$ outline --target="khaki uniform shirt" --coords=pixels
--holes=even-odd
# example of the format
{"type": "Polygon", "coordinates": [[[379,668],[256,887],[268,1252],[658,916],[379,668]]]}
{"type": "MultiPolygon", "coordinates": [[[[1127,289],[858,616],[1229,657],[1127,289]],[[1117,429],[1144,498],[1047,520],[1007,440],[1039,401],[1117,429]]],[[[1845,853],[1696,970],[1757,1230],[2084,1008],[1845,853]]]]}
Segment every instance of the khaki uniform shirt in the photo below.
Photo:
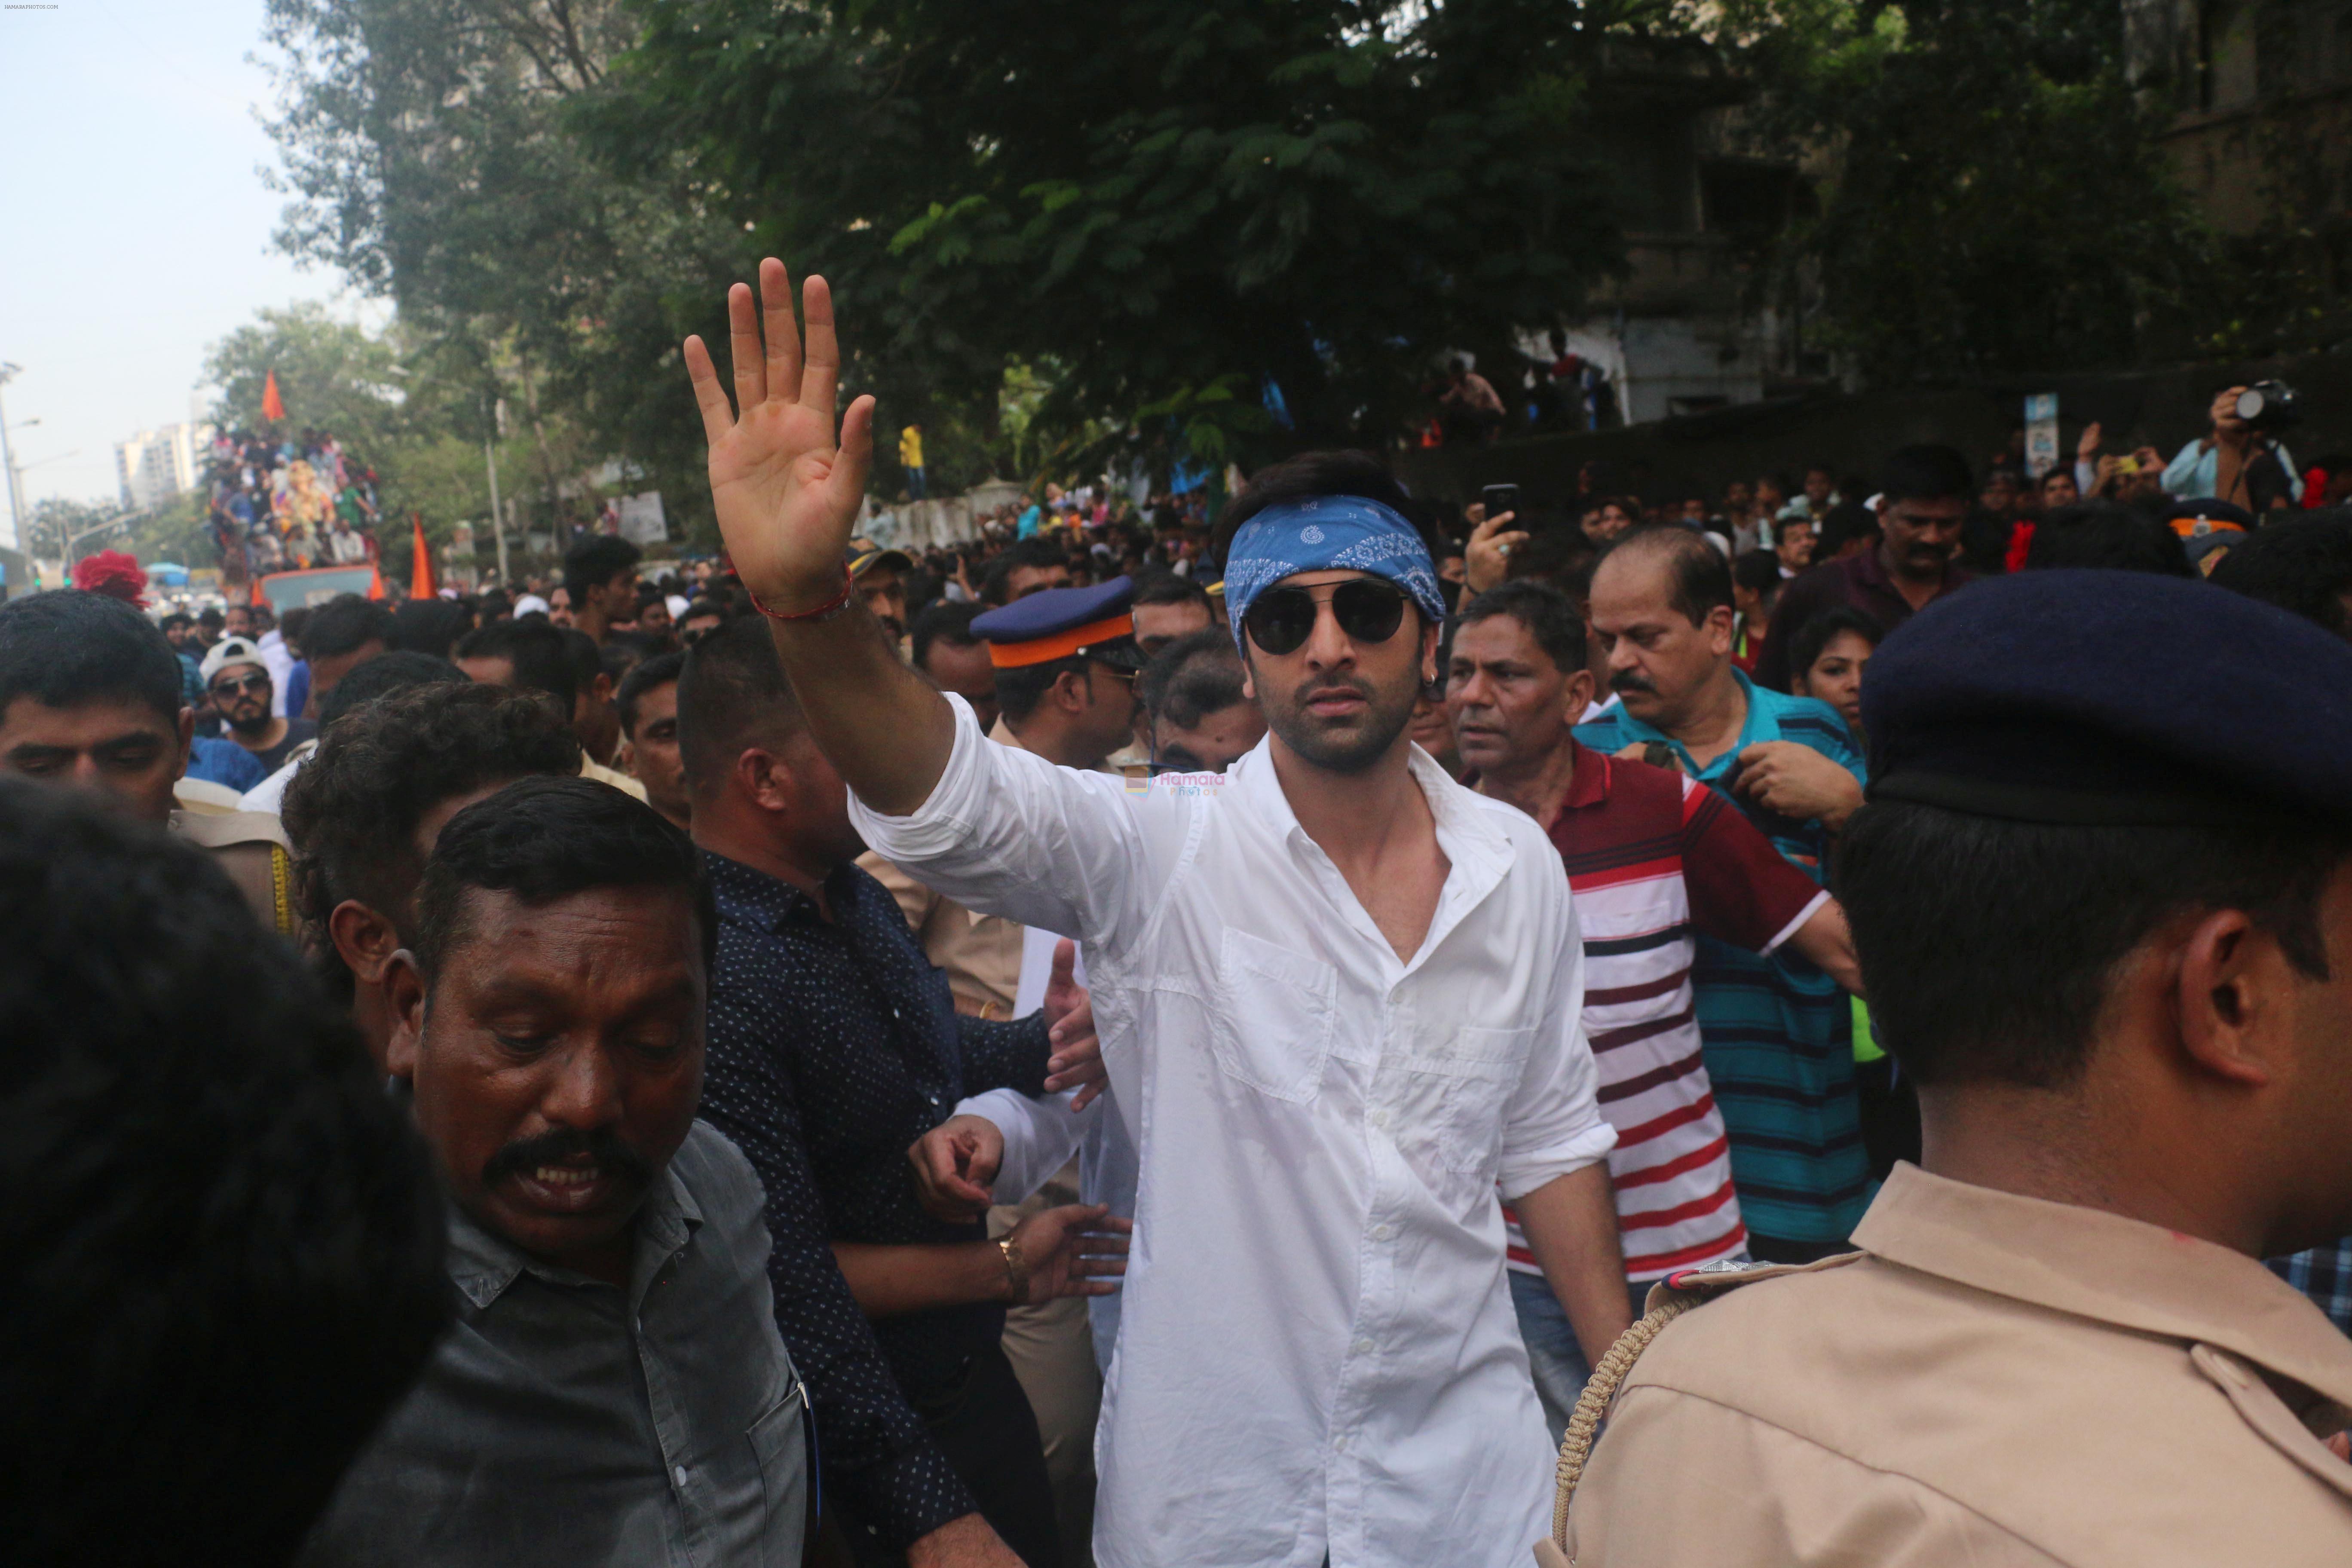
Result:
{"type": "Polygon", "coordinates": [[[1572,1500],[1570,1555],[1584,1568],[1733,1568],[1838,1563],[1885,1568],[2342,1568],[2352,1563],[2352,1468],[2321,1443],[2352,1418],[2352,1341],[2255,1259],[2125,1217],[1952,1182],[1900,1165],[1853,1234],[1862,1252],[1740,1286],[1669,1324],[1633,1366],[1572,1500]]]}
{"type": "Polygon", "coordinates": [[[299,925],[293,907],[290,850],[278,816],[268,813],[182,808],[172,813],[169,826],[173,836],[209,850],[215,863],[231,878],[264,925],[284,936],[293,937],[299,925]]]}
{"type": "MultiPolygon", "coordinates": [[[[1018,986],[1024,947],[1024,926],[1004,917],[979,913],[923,886],[870,850],[856,862],[882,883],[898,901],[928,960],[946,974],[958,1013],[997,1020],[1011,1019],[1018,986]]],[[[988,737],[998,743],[1017,748],[1022,744],[1001,717],[988,737]]]]}

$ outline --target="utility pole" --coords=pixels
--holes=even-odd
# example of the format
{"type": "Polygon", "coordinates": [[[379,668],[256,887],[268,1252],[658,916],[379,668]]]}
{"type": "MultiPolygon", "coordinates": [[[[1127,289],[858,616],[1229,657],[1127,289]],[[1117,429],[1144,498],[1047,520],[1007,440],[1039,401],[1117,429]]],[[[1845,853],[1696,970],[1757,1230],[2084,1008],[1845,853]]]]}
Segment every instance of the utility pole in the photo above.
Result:
{"type": "MultiPolygon", "coordinates": [[[[10,509],[10,544],[20,551],[26,549],[25,507],[20,475],[6,438],[7,425],[4,405],[0,405],[0,467],[5,467],[7,496],[10,509]]],[[[12,363],[0,362],[0,387],[21,373],[21,367],[12,363]]]]}
{"type": "Polygon", "coordinates": [[[507,538],[501,511],[498,471],[495,455],[495,439],[503,433],[504,404],[501,398],[495,400],[491,433],[485,439],[485,455],[490,498],[491,524],[495,543],[500,585],[511,593],[507,538]]]}

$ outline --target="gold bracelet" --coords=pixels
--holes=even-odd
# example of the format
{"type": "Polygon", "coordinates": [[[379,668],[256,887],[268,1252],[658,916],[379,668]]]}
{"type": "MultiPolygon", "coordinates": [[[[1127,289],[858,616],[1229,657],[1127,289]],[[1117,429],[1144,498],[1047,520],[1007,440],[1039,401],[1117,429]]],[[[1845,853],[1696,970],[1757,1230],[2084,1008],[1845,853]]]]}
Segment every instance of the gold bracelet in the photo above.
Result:
{"type": "Polygon", "coordinates": [[[1009,1235],[997,1241],[1006,1271],[1010,1302],[1022,1305],[1026,1300],[1029,1279],[1029,1270],[1013,1237],[1009,1235]]]}

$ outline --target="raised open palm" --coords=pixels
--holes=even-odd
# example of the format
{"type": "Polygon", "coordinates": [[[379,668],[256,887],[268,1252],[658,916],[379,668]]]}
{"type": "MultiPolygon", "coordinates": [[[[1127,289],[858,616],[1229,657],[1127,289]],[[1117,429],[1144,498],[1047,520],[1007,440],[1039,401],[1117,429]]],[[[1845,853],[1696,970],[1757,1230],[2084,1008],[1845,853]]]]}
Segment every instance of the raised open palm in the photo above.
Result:
{"type": "Polygon", "coordinates": [[[854,401],[835,430],[835,406],[840,361],[828,288],[820,276],[803,280],[806,349],[794,319],[786,268],[772,257],[760,264],[758,307],[750,288],[738,282],[728,292],[734,405],[719,383],[712,358],[698,335],[686,339],[684,354],[709,446],[709,476],[720,530],[736,571],[764,608],[784,615],[814,609],[840,595],[844,580],[843,554],[861,503],[870,463],[874,400],[865,395],[854,401]]]}

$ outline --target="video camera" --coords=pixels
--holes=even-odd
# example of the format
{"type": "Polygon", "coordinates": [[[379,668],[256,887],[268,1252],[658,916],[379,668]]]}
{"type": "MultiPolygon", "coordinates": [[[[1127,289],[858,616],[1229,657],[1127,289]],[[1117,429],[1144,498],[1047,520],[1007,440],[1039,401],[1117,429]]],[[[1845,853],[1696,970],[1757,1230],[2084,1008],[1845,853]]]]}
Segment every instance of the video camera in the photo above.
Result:
{"type": "Polygon", "coordinates": [[[2299,395],[2289,384],[2275,379],[2257,382],[2249,385],[2237,398],[2236,414],[2249,427],[2263,434],[2274,435],[2295,425],[2300,420],[2299,395]]]}

